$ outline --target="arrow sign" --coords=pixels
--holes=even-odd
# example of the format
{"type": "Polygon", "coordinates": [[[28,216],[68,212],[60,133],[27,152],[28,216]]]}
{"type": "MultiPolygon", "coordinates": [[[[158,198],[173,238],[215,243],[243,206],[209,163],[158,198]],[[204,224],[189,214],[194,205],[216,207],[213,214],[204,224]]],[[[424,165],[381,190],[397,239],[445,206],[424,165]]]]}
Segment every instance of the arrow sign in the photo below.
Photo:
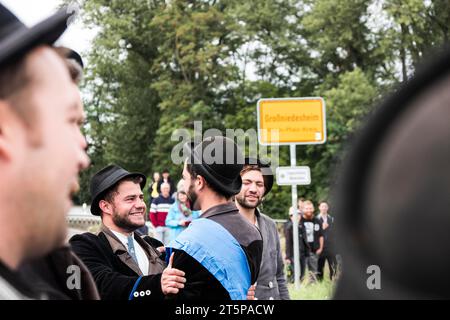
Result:
{"type": "Polygon", "coordinates": [[[278,185],[309,185],[311,182],[310,168],[307,166],[297,166],[295,167],[280,167],[276,168],[276,180],[278,185]]]}

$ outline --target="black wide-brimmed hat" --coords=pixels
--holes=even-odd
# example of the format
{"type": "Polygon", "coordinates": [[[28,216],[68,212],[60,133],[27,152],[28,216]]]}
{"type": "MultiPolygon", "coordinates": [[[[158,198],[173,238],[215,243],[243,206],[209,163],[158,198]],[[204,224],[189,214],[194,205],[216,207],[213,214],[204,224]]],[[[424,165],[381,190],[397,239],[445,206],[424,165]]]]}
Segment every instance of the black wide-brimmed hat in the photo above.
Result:
{"type": "Polygon", "coordinates": [[[335,293],[335,299],[448,299],[450,283],[450,257],[448,253],[450,249],[450,216],[448,212],[450,205],[450,124],[450,50],[448,49],[430,58],[427,63],[418,68],[414,77],[401,85],[396,92],[382,103],[357,135],[341,168],[339,181],[335,189],[334,202],[337,233],[336,243],[343,260],[343,271],[335,293]]]}
{"type": "Polygon", "coordinates": [[[271,168],[269,163],[257,158],[256,158],[249,157],[245,158],[245,165],[254,165],[259,167],[262,171],[264,182],[265,187],[265,191],[264,196],[268,194],[271,190],[273,186],[274,179],[273,172],[271,168]]]}
{"type": "Polygon", "coordinates": [[[206,137],[198,146],[187,145],[187,150],[189,155],[188,159],[188,163],[192,165],[195,172],[200,175],[217,191],[226,197],[230,197],[240,192],[242,184],[240,173],[244,164],[244,159],[242,151],[231,139],[221,136],[206,137]]]}
{"type": "Polygon", "coordinates": [[[0,66],[1,66],[21,57],[35,47],[43,44],[52,45],[61,35],[67,27],[67,23],[68,19],[71,15],[66,8],[62,8],[55,14],[45,20],[30,28],[26,27],[17,17],[0,3],[0,66]]]}
{"type": "Polygon", "coordinates": [[[92,214],[96,215],[100,215],[101,211],[98,204],[101,199],[104,195],[106,191],[113,187],[119,182],[124,179],[130,177],[141,177],[140,185],[143,190],[146,183],[146,177],[144,174],[135,172],[130,172],[116,165],[109,165],[99,171],[92,177],[90,187],[90,191],[92,202],[90,210],[92,214]]]}

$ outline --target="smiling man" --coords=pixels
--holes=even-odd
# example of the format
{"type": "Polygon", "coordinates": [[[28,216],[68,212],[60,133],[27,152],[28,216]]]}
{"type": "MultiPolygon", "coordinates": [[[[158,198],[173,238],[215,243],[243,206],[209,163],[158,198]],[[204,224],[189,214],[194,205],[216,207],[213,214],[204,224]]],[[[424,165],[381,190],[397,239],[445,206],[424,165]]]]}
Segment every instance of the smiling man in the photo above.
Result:
{"type": "Polygon", "coordinates": [[[244,166],[240,173],[242,181],[241,191],[235,197],[235,203],[240,212],[250,223],[254,225],[260,230],[263,241],[263,248],[262,259],[256,287],[255,298],[262,300],[290,300],[284,272],[284,265],[282,256],[279,236],[275,222],[269,217],[260,212],[258,208],[262,203],[264,198],[270,191],[273,185],[273,174],[269,165],[263,163],[258,159],[250,158],[246,158],[244,166]]]}
{"type": "Polygon", "coordinates": [[[91,206],[91,214],[102,216],[102,228],[98,235],[86,233],[72,237],[70,241],[73,249],[86,265],[94,277],[100,295],[103,300],[149,299],[160,300],[167,294],[177,294],[179,290],[183,288],[185,280],[183,271],[172,268],[170,261],[167,269],[164,261],[164,257],[158,249],[164,245],[160,242],[147,236],[143,237],[134,232],[145,224],[144,216],[146,208],[142,191],[146,182],[146,177],[140,173],[131,173],[116,165],[109,165],[95,174],[91,181],[91,196],[93,200],[91,206]]]}

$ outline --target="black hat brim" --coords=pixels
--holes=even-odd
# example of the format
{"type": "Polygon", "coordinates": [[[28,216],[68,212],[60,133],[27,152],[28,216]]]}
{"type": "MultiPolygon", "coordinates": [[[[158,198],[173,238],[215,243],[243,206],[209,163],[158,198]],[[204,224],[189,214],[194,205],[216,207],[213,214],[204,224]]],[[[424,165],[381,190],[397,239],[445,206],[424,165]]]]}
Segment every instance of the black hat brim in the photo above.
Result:
{"type": "Polygon", "coordinates": [[[53,15],[45,20],[30,28],[22,26],[12,32],[0,41],[0,66],[5,64],[24,55],[35,47],[42,45],[52,45],[62,34],[66,30],[68,18],[72,15],[67,12],[67,9],[63,8],[53,15]]]}
{"type": "Polygon", "coordinates": [[[91,205],[90,210],[93,215],[101,215],[101,211],[98,204],[108,190],[122,180],[129,177],[141,177],[140,186],[142,190],[145,188],[146,182],[146,176],[141,173],[133,172],[131,173],[124,173],[117,175],[112,175],[103,182],[103,186],[93,200],[91,205]]]}

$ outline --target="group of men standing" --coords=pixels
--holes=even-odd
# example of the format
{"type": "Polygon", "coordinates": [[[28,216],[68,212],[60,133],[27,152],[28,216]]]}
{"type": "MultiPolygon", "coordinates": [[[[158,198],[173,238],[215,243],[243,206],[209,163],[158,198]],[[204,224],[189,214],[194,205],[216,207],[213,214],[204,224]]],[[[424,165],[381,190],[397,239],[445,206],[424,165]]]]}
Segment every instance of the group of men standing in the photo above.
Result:
{"type": "MultiPolygon", "coordinates": [[[[300,198],[298,202],[298,230],[300,257],[300,280],[303,280],[308,268],[311,280],[322,280],[324,276],[324,271],[325,263],[328,262],[330,280],[336,275],[337,266],[334,231],[334,217],[328,214],[329,206],[326,201],[319,202],[319,214],[315,216],[315,209],[312,201],[300,198]]],[[[284,232],[286,240],[286,260],[288,267],[288,281],[293,282],[292,266],[294,261],[293,236],[293,211],[292,207],[289,214],[290,220],[284,225],[284,232]]]]}

